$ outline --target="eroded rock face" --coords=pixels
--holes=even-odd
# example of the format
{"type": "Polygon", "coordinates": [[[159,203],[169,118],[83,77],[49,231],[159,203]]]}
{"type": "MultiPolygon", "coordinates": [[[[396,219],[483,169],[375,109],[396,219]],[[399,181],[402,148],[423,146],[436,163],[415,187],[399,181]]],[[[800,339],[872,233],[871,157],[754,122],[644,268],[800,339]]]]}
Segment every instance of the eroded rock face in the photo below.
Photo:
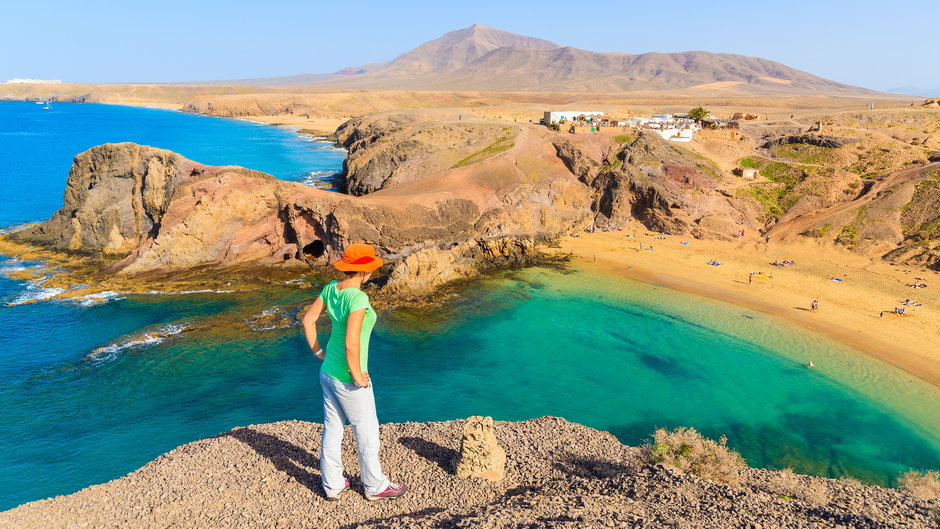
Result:
{"type": "Polygon", "coordinates": [[[623,147],[618,156],[620,164],[602,165],[569,139],[562,137],[554,142],[558,155],[575,174],[594,191],[592,208],[597,226],[621,227],[631,218],[639,219],[648,229],[676,234],[693,233],[726,240],[741,228],[753,229],[757,224],[757,213],[749,204],[720,192],[716,181],[717,171],[705,162],[672,146],[655,134],[641,134],[638,138],[623,147]]]}
{"type": "Polygon", "coordinates": [[[467,419],[464,428],[460,448],[455,464],[455,474],[459,477],[473,477],[486,479],[492,481],[498,481],[503,479],[506,459],[505,451],[498,444],[494,430],[494,423],[491,417],[474,416],[467,419]]]}
{"type": "Polygon", "coordinates": [[[131,275],[213,266],[288,266],[327,265],[338,258],[350,242],[372,243],[390,263],[388,287],[393,291],[432,289],[450,280],[476,275],[480,270],[495,266],[527,263],[537,255],[532,241],[565,233],[584,219],[582,212],[588,200],[585,188],[575,181],[510,182],[497,192],[473,183],[469,174],[470,199],[454,193],[409,194],[400,198],[358,198],[319,190],[244,168],[204,166],[169,151],[127,143],[102,145],[77,156],[70,174],[62,208],[50,220],[9,235],[12,239],[95,255],[117,255],[124,258],[110,263],[110,273],[131,275]]]}
{"type": "Polygon", "coordinates": [[[796,134],[794,135],[788,135],[767,141],[763,146],[765,148],[771,148],[775,146],[790,144],[805,144],[828,148],[838,148],[847,145],[860,142],[860,139],[820,134],[796,134]]]}
{"type": "Polygon", "coordinates": [[[504,125],[462,121],[422,122],[396,114],[359,117],[346,123],[337,130],[333,137],[349,152],[343,168],[342,190],[352,195],[359,196],[398,184],[414,181],[466,163],[495,149],[486,150],[492,145],[501,146],[510,144],[515,131],[504,125]]]}
{"type": "Polygon", "coordinates": [[[29,234],[33,239],[46,241],[55,248],[119,254],[131,253],[148,235],[156,232],[177,186],[205,169],[172,152],[134,144],[106,144],[76,156],[68,178],[63,207],[48,221],[41,224],[29,234]]]}

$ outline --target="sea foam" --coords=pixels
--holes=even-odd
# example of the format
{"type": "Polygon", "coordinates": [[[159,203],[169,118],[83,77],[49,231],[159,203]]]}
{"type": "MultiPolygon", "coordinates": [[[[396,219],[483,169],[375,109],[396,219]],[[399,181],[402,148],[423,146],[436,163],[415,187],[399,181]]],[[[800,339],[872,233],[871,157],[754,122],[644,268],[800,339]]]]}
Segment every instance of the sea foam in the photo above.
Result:
{"type": "Polygon", "coordinates": [[[303,184],[320,189],[330,190],[334,187],[332,182],[341,175],[335,171],[329,170],[325,171],[312,171],[307,173],[300,182],[303,184]]]}
{"type": "Polygon", "coordinates": [[[162,343],[168,339],[183,332],[190,327],[184,323],[175,323],[166,325],[151,331],[144,332],[121,338],[107,345],[96,348],[86,356],[86,359],[97,360],[104,360],[112,358],[117,354],[126,350],[146,347],[162,343]]]}
{"type": "Polygon", "coordinates": [[[43,288],[36,285],[30,284],[23,293],[13,300],[7,303],[9,307],[32,303],[48,299],[53,298],[67,291],[62,288],[43,288]]]}

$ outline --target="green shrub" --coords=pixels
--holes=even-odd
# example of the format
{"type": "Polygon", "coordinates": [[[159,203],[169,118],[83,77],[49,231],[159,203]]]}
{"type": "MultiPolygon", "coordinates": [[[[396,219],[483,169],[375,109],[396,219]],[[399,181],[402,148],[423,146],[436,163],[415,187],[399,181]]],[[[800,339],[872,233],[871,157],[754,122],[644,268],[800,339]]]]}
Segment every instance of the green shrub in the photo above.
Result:
{"type": "Polygon", "coordinates": [[[785,158],[806,164],[818,164],[822,165],[831,163],[835,149],[806,144],[786,144],[777,146],[772,149],[774,156],[781,158],[785,158]]]}
{"type": "Polygon", "coordinates": [[[613,142],[618,145],[622,145],[630,143],[632,144],[637,138],[637,136],[633,134],[622,134],[620,135],[616,135],[611,138],[613,142]]]}
{"type": "Polygon", "coordinates": [[[831,231],[832,225],[827,223],[820,227],[814,228],[801,233],[802,236],[813,238],[822,238],[826,236],[831,231]]]}
{"type": "Polygon", "coordinates": [[[764,212],[764,216],[769,219],[773,219],[778,218],[784,214],[785,210],[782,201],[786,188],[778,184],[770,183],[757,183],[747,187],[747,193],[756,199],[761,206],[764,212]]]}
{"type": "Polygon", "coordinates": [[[849,249],[853,249],[859,238],[859,227],[854,224],[850,224],[843,227],[837,239],[837,242],[845,246],[849,249]]]}
{"type": "Polygon", "coordinates": [[[751,168],[758,169],[760,166],[757,161],[756,161],[750,157],[744,157],[740,162],[741,167],[746,168],[751,168]]]}
{"type": "Polygon", "coordinates": [[[676,467],[682,471],[712,481],[736,486],[740,479],[740,471],[746,466],[742,457],[736,452],[726,447],[727,439],[723,435],[717,442],[704,437],[693,428],[680,427],[670,432],[664,429],[657,429],[652,436],[653,442],[642,447],[646,461],[651,464],[663,463],[676,467]]]}
{"type": "Polygon", "coordinates": [[[899,488],[910,495],[919,500],[926,501],[940,500],[940,471],[936,471],[932,470],[924,472],[919,472],[913,470],[902,474],[899,480],[899,488]]]}
{"type": "Polygon", "coordinates": [[[495,155],[508,150],[514,146],[514,144],[509,136],[503,136],[498,139],[483,149],[472,154],[456,162],[453,167],[459,167],[489,156],[495,155]]]}
{"type": "Polygon", "coordinates": [[[786,184],[790,188],[799,181],[803,175],[803,171],[799,168],[795,166],[781,162],[773,161],[760,170],[761,174],[770,181],[786,184]]]}

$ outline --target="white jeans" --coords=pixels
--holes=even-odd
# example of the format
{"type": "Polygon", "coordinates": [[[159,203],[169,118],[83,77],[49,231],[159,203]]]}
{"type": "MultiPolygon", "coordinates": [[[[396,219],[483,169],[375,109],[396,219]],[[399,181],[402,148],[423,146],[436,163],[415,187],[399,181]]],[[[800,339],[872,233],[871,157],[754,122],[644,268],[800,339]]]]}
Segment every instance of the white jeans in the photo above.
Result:
{"type": "Polygon", "coordinates": [[[378,455],[380,446],[379,427],[376,411],[372,383],[367,389],[341,382],[320,371],[320,381],[323,392],[324,414],[324,422],[321,447],[320,464],[323,490],[328,494],[335,494],[342,490],[345,484],[341,454],[341,446],[344,434],[344,425],[347,421],[351,425],[357,445],[361,478],[367,493],[380,493],[389,486],[389,481],[382,472],[378,455]]]}

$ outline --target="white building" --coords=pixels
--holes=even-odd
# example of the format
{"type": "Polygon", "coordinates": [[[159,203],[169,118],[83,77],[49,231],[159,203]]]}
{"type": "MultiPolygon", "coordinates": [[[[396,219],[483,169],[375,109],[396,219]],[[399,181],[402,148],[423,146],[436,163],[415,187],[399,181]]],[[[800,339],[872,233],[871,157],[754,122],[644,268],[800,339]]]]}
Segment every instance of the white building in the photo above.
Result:
{"type": "Polygon", "coordinates": [[[678,142],[691,142],[694,135],[694,129],[690,128],[666,128],[662,129],[658,129],[652,130],[666,140],[678,142]]]}
{"type": "Polygon", "coordinates": [[[46,80],[26,78],[15,78],[13,79],[7,80],[5,84],[62,84],[62,80],[46,80]]]}
{"type": "Polygon", "coordinates": [[[557,111],[544,111],[544,124],[560,123],[562,120],[569,121],[576,120],[581,116],[588,118],[594,117],[599,118],[603,116],[604,112],[592,111],[562,110],[557,111]]]}
{"type": "Polygon", "coordinates": [[[677,118],[670,114],[658,114],[648,118],[630,118],[630,125],[640,130],[645,130],[659,134],[664,140],[679,142],[688,142],[692,141],[695,131],[700,129],[698,125],[694,120],[686,118],[677,118]]]}

